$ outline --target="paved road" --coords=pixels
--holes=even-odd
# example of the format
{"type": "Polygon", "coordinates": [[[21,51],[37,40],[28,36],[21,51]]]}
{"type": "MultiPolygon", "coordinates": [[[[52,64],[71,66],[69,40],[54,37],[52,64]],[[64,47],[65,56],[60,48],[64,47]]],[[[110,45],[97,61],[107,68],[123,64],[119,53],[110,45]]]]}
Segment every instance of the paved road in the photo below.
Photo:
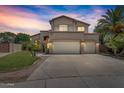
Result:
{"type": "Polygon", "coordinates": [[[22,82],[13,84],[0,84],[1,87],[34,87],[38,88],[43,87],[56,88],[60,87],[67,88],[71,87],[72,88],[85,88],[89,87],[94,88],[94,87],[103,88],[123,87],[124,87],[124,60],[115,59],[110,57],[94,54],[87,54],[85,55],[52,55],[33,72],[26,82],[22,82]]]}

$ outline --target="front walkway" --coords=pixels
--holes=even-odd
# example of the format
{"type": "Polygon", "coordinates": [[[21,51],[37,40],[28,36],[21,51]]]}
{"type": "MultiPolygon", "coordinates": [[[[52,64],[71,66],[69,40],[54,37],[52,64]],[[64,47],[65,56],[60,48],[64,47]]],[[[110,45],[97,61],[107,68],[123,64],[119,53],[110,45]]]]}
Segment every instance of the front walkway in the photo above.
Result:
{"type": "Polygon", "coordinates": [[[35,70],[31,75],[26,82],[22,82],[13,84],[12,83],[8,84],[1,83],[0,86],[3,87],[44,87],[51,87],[49,88],[56,87],[54,88],[62,87],[66,88],[69,87],[80,88],[91,87],[98,87],[102,88],[104,87],[108,88],[115,87],[124,87],[124,60],[115,59],[110,57],[94,54],[89,54],[85,55],[52,55],[35,70]]]}

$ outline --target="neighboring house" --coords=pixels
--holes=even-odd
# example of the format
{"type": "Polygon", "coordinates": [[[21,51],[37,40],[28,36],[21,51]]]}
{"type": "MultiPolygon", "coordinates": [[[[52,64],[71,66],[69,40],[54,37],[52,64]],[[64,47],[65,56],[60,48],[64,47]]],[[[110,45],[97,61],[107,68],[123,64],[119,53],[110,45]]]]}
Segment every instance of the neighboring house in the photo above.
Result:
{"type": "Polygon", "coordinates": [[[45,47],[47,50],[47,52],[55,54],[82,54],[86,53],[89,54],[94,53],[98,53],[99,51],[99,35],[96,33],[88,33],[88,28],[90,24],[71,18],[63,15],[58,17],[57,17],[50,20],[51,30],[49,31],[41,31],[40,34],[41,46],[44,53],[45,47]]]}

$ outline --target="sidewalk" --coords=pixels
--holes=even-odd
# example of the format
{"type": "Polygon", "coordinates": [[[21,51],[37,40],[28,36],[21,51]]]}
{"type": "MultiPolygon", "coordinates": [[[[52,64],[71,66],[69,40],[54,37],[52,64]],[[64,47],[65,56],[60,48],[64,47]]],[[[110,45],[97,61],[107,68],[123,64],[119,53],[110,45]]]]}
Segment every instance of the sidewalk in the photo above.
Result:
{"type": "Polygon", "coordinates": [[[0,53],[0,57],[6,56],[7,55],[11,53],[0,53]]]}

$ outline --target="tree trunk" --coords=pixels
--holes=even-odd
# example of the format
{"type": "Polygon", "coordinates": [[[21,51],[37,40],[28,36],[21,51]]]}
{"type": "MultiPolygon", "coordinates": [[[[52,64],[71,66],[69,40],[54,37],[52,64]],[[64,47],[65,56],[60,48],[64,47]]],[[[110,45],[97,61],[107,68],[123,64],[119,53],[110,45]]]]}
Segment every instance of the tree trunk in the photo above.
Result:
{"type": "Polygon", "coordinates": [[[114,55],[117,56],[117,49],[114,49],[114,55]]]}
{"type": "Polygon", "coordinates": [[[34,51],[34,56],[36,56],[36,51],[34,51]]]}

